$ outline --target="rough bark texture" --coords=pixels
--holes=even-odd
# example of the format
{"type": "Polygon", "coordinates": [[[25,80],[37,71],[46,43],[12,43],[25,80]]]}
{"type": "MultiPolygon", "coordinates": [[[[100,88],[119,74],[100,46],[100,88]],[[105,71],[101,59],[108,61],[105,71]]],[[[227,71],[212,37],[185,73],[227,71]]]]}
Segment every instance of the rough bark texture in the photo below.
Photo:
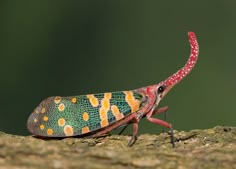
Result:
{"type": "Polygon", "coordinates": [[[219,126],[211,129],[201,130],[194,130],[187,132],[181,131],[179,132],[175,130],[176,148],[172,148],[170,142],[170,138],[168,134],[152,135],[147,134],[139,136],[137,141],[133,147],[127,147],[127,143],[130,138],[129,136],[116,135],[100,137],[101,138],[68,138],[60,140],[44,140],[30,136],[25,137],[6,134],[1,132],[0,135],[0,169],[5,168],[15,169],[42,168],[53,168],[58,169],[63,168],[70,169],[74,168],[89,169],[102,169],[106,168],[113,169],[123,169],[127,168],[136,169],[156,168],[164,169],[168,168],[189,169],[202,168],[200,169],[219,168],[236,168],[236,127],[223,127],[219,126]]]}

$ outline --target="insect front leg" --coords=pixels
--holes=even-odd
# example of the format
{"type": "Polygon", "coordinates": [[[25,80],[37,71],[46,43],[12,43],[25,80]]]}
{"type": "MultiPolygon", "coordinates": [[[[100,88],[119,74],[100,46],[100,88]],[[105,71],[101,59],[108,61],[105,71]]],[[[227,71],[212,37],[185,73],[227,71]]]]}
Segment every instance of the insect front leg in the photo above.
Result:
{"type": "MultiPolygon", "coordinates": [[[[164,121],[166,121],[167,117],[168,106],[164,106],[164,107],[154,110],[152,115],[163,113],[164,113],[164,121]]],[[[163,133],[167,132],[166,131],[166,127],[163,127],[163,133]]]]}
{"type": "MultiPolygon", "coordinates": [[[[148,112],[146,116],[147,120],[151,122],[162,126],[170,129],[171,131],[171,142],[173,147],[175,147],[175,144],[173,131],[172,124],[166,122],[162,120],[155,118],[152,117],[153,114],[156,114],[161,113],[159,109],[155,110],[157,111],[152,110],[148,112]]],[[[168,108],[166,105],[167,109],[168,109],[168,108]]]]}
{"type": "Polygon", "coordinates": [[[163,106],[165,107],[162,107],[153,111],[152,115],[163,113],[166,113],[168,109],[168,106],[163,106]]]}

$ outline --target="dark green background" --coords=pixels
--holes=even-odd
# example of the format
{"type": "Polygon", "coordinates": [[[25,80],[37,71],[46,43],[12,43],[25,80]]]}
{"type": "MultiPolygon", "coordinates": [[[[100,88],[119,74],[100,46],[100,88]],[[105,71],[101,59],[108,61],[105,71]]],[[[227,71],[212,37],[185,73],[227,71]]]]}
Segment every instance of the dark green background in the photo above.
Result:
{"type": "MultiPolygon", "coordinates": [[[[14,1],[1,1],[0,8],[0,67],[1,79],[0,83],[1,103],[0,130],[8,133],[24,135],[29,134],[26,128],[26,121],[31,112],[44,98],[54,95],[79,95],[83,94],[132,89],[160,82],[184,65],[189,55],[190,49],[187,36],[187,31],[194,31],[199,41],[200,51],[198,63],[190,75],[174,88],[161,103],[161,105],[169,105],[168,121],[172,123],[176,130],[188,130],[198,128],[206,128],[221,125],[235,126],[236,116],[235,108],[236,80],[236,45],[235,41],[236,35],[236,1],[193,1],[189,0],[179,1],[72,1],[14,1]]],[[[139,132],[158,133],[161,128],[142,119],[139,132]]]]}

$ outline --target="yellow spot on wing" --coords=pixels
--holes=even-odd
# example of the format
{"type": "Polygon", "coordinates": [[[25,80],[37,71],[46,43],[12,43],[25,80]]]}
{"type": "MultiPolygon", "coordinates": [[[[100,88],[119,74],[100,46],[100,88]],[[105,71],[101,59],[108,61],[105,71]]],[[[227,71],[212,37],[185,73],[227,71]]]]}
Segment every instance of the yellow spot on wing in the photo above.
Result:
{"type": "Polygon", "coordinates": [[[94,97],[95,98],[90,99],[90,103],[91,103],[93,107],[97,107],[99,103],[98,104],[98,99],[94,97]]]}
{"type": "Polygon", "coordinates": [[[101,119],[106,119],[107,117],[107,112],[109,111],[101,107],[99,111],[100,119],[103,120],[101,119]]]}
{"type": "Polygon", "coordinates": [[[85,96],[87,96],[87,98],[91,98],[95,96],[91,94],[85,96]]]}
{"type": "Polygon", "coordinates": [[[138,111],[141,103],[141,101],[140,100],[136,100],[134,96],[133,97],[133,92],[129,91],[126,91],[124,92],[126,96],[125,97],[126,102],[128,103],[131,108],[131,111],[132,113],[137,111],[137,109],[138,111]]]}
{"type": "Polygon", "coordinates": [[[88,126],[84,127],[82,129],[82,134],[84,134],[90,132],[90,130],[88,126]]]}
{"type": "Polygon", "coordinates": [[[108,112],[110,109],[110,101],[112,94],[113,93],[104,93],[104,97],[101,101],[101,106],[99,110],[100,119],[101,121],[100,120],[100,125],[101,127],[105,127],[109,125],[108,118],[108,112]]]}
{"type": "Polygon", "coordinates": [[[73,128],[71,127],[73,126],[67,125],[64,127],[64,134],[67,136],[73,136],[74,132],[73,128]]]}
{"type": "Polygon", "coordinates": [[[64,118],[60,118],[58,121],[58,125],[62,127],[63,126],[65,125],[65,119],[64,118]]]}
{"type": "Polygon", "coordinates": [[[104,93],[104,98],[109,99],[111,99],[112,93],[104,93]]]}
{"type": "Polygon", "coordinates": [[[46,116],[44,116],[43,119],[44,121],[48,121],[48,117],[46,116]]]}
{"type": "Polygon", "coordinates": [[[109,125],[109,123],[107,119],[105,119],[100,122],[101,127],[105,127],[109,125]]]}
{"type": "Polygon", "coordinates": [[[76,103],[77,101],[77,100],[74,96],[71,100],[72,103],[76,103]]]}
{"type": "Polygon", "coordinates": [[[54,102],[57,104],[61,102],[61,97],[60,96],[57,96],[54,98],[54,102]]]}
{"type": "Polygon", "coordinates": [[[134,103],[133,101],[132,110],[134,112],[136,111],[139,110],[140,104],[142,102],[136,101],[134,103]]]}
{"type": "Polygon", "coordinates": [[[88,121],[89,119],[89,114],[86,112],[84,112],[83,115],[83,119],[84,121],[88,121]]]}
{"type": "Polygon", "coordinates": [[[120,112],[117,106],[116,105],[112,105],[111,108],[112,112],[115,116],[119,114],[120,112]]]}
{"type": "Polygon", "coordinates": [[[51,129],[47,129],[47,135],[52,135],[53,134],[53,130],[51,129]]]}
{"type": "Polygon", "coordinates": [[[93,107],[97,107],[99,104],[98,99],[93,95],[87,95],[87,99],[88,98],[90,103],[93,107]]]}
{"type": "Polygon", "coordinates": [[[120,113],[119,109],[116,105],[112,105],[111,108],[113,114],[116,118],[116,120],[119,120],[123,118],[125,116],[121,113],[120,113]]]}
{"type": "Polygon", "coordinates": [[[134,100],[134,97],[132,92],[130,91],[126,91],[124,92],[126,95],[126,101],[129,100],[129,101],[134,100]]]}
{"type": "Polygon", "coordinates": [[[40,126],[41,131],[42,130],[46,127],[42,124],[40,126]]]}
{"type": "Polygon", "coordinates": [[[37,123],[38,120],[36,118],[33,120],[35,122],[33,123],[37,123]]]}
{"type": "Polygon", "coordinates": [[[41,110],[41,113],[45,113],[46,112],[46,108],[43,107],[41,110]]]}
{"type": "Polygon", "coordinates": [[[120,113],[120,115],[119,113],[116,117],[115,115],[117,121],[124,118],[124,115],[120,113]]]}
{"type": "Polygon", "coordinates": [[[110,100],[108,99],[104,99],[106,98],[102,99],[101,104],[101,105],[104,109],[109,110],[110,108],[110,100]]]}
{"type": "Polygon", "coordinates": [[[65,107],[65,106],[62,102],[58,107],[59,112],[60,111],[64,111],[65,107]]]}

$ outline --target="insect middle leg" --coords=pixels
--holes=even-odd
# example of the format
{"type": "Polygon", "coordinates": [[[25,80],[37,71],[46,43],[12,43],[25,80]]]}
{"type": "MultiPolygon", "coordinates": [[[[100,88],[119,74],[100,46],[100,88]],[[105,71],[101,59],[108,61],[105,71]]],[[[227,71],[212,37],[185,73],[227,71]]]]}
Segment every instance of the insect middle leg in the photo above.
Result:
{"type": "MultiPolygon", "coordinates": [[[[171,142],[173,147],[175,147],[174,140],[172,125],[162,120],[150,117],[153,116],[151,115],[162,113],[167,111],[168,110],[168,106],[166,106],[161,108],[160,108],[156,110],[148,112],[147,115],[146,114],[148,120],[152,122],[163,126],[171,129],[171,142]]],[[[130,123],[133,123],[133,133],[132,137],[129,142],[128,145],[128,146],[132,146],[135,142],[137,140],[138,124],[138,123],[140,119],[136,116],[134,116],[131,122],[130,120],[130,123]]],[[[129,123],[125,126],[125,128],[127,127],[129,123]]],[[[146,116],[141,117],[143,118],[146,116]]]]}
{"type": "Polygon", "coordinates": [[[137,139],[138,127],[138,123],[139,121],[137,117],[134,117],[132,121],[133,125],[133,134],[131,138],[128,143],[129,148],[130,147],[135,143],[137,139]]]}

